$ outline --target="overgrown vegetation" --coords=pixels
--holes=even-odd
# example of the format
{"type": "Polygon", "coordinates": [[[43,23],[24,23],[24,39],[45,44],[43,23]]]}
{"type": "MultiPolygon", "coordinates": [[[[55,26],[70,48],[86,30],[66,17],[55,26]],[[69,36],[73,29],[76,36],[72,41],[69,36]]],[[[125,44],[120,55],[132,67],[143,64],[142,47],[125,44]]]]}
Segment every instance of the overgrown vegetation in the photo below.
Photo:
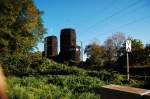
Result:
{"type": "Polygon", "coordinates": [[[102,82],[99,80],[95,78],[95,79],[89,77],[85,77],[83,80],[83,77],[73,76],[66,76],[56,75],[58,76],[46,75],[48,76],[28,77],[21,77],[23,78],[15,77],[10,77],[8,78],[9,88],[9,98],[12,99],[40,99],[61,99],[59,98],[68,99],[78,99],[76,98],[85,99],[83,98],[91,99],[91,97],[97,99],[99,99],[99,95],[94,92],[94,87],[101,86],[102,82]]]}
{"type": "MultiPolygon", "coordinates": [[[[1,0],[0,3],[0,61],[0,65],[2,65],[7,78],[8,86],[8,95],[10,99],[60,99],[58,98],[67,99],[100,99],[100,86],[108,84],[115,84],[139,87],[143,86],[143,82],[132,79],[128,82],[125,76],[115,71],[111,70],[100,69],[94,70],[87,70],[79,68],[75,66],[68,66],[63,64],[59,64],[53,61],[41,57],[41,52],[33,52],[33,50],[36,46],[37,42],[41,40],[45,33],[45,29],[42,23],[41,16],[42,12],[38,10],[34,4],[33,0],[16,0],[18,1],[10,0],[1,0]]],[[[120,33],[108,38],[105,42],[105,46],[100,46],[99,44],[95,43],[88,45],[85,51],[88,55],[87,65],[103,66],[107,65],[118,64],[122,66],[124,63],[125,54],[124,51],[125,44],[121,45],[125,37],[120,33]]],[[[132,60],[137,60],[132,64],[137,65],[135,64],[149,65],[150,59],[150,44],[144,47],[141,41],[135,40],[137,39],[132,39],[134,49],[131,55],[137,56],[132,60]]]]}
{"type": "Polygon", "coordinates": [[[18,0],[15,2],[12,0],[1,0],[0,3],[0,26],[1,24],[0,31],[0,47],[1,51],[10,53],[15,52],[24,52],[22,53],[28,52],[33,49],[33,45],[34,47],[41,38],[42,40],[42,38],[45,33],[45,29],[42,23],[41,17],[42,13],[42,12],[38,10],[34,4],[33,0],[18,0]]]}
{"type": "MultiPolygon", "coordinates": [[[[126,66],[126,44],[125,37],[123,33],[115,33],[104,42],[104,45],[100,45],[99,43],[94,42],[86,46],[85,50],[85,54],[86,52],[88,59],[87,57],[86,64],[93,66],[91,65],[102,66],[123,66],[121,67],[126,66]]],[[[141,40],[132,38],[130,36],[130,38],[128,37],[129,40],[131,40],[132,50],[133,51],[129,52],[129,60],[130,66],[134,66],[134,67],[138,66],[142,67],[146,66],[150,66],[150,44],[146,44],[145,47],[143,43],[141,40]]]]}
{"type": "Polygon", "coordinates": [[[132,80],[129,82],[126,81],[126,77],[122,75],[117,72],[103,70],[97,71],[90,71],[78,68],[74,66],[70,67],[62,64],[59,64],[55,62],[48,59],[44,59],[42,63],[34,69],[29,70],[29,75],[24,77],[24,73],[19,75],[20,76],[8,76],[7,80],[8,82],[8,94],[10,99],[37,99],[41,98],[48,99],[52,98],[53,99],[62,98],[66,99],[70,99],[74,98],[74,99],[78,98],[83,99],[87,98],[88,99],[94,98],[95,99],[99,99],[100,97],[100,88],[102,85],[111,84],[127,85],[128,86],[140,87],[144,83],[136,80],[132,80]]]}

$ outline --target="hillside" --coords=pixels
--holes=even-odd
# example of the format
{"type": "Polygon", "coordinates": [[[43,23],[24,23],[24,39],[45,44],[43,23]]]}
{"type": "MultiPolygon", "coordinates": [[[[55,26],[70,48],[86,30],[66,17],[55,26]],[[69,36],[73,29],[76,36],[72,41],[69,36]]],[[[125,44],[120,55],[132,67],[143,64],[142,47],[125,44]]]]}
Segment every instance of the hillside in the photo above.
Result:
{"type": "Polygon", "coordinates": [[[45,60],[42,64],[36,67],[36,69],[30,70],[30,74],[28,75],[14,76],[8,76],[7,80],[8,82],[8,94],[10,99],[58,99],[60,98],[65,99],[73,99],[71,98],[80,99],[99,99],[100,97],[100,87],[107,84],[115,84],[139,87],[142,85],[142,82],[136,81],[137,80],[132,80],[129,82],[126,81],[125,76],[121,75],[118,73],[110,70],[110,71],[103,70],[95,71],[90,71],[78,68],[74,66],[69,67],[65,65],[56,63],[53,61],[49,60],[45,60]]]}

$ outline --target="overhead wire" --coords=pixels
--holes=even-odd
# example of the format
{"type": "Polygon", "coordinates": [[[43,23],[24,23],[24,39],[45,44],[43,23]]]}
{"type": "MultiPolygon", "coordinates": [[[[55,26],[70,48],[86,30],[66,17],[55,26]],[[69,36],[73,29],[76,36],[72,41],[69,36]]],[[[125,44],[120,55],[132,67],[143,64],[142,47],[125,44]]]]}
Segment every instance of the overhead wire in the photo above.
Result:
{"type": "MultiPolygon", "coordinates": [[[[135,20],[129,22],[125,24],[123,24],[119,26],[118,27],[105,32],[106,33],[101,33],[101,35],[109,33],[119,28],[126,27],[131,25],[145,20],[150,19],[150,15],[146,16],[145,16],[135,20]]],[[[115,32],[117,32],[116,30],[115,32]]]]}
{"type": "MultiPolygon", "coordinates": [[[[135,2],[131,3],[127,6],[115,12],[111,15],[107,17],[106,17],[102,20],[101,20],[94,24],[88,27],[89,28],[85,30],[87,30],[91,29],[101,22],[102,23],[112,18],[113,17],[118,15],[129,9],[133,7],[135,7],[142,2],[139,2],[142,0],[138,0],[135,2]]],[[[116,29],[128,26],[138,22],[141,21],[145,20],[150,18],[150,16],[145,16],[136,20],[131,21],[125,24],[121,25],[116,28],[114,28],[116,29]]],[[[131,13],[134,12],[133,13],[140,8],[142,7],[137,7],[139,8],[133,9],[135,10],[130,12],[131,13]]],[[[122,14],[125,15],[127,14],[122,14]]],[[[105,33],[106,33],[106,32],[105,31],[105,33]]],[[[102,34],[101,33],[101,35],[102,35],[102,34]]],[[[114,30],[114,29],[113,29],[113,30],[114,30]]]]}
{"type": "Polygon", "coordinates": [[[111,15],[107,17],[106,17],[102,20],[97,21],[96,23],[88,27],[88,29],[90,29],[96,26],[97,24],[102,23],[108,20],[109,19],[110,19],[115,16],[119,14],[132,7],[137,5],[139,2],[140,1],[142,0],[137,0],[137,1],[132,3],[125,7],[115,12],[111,15]]]}
{"type": "MultiPolygon", "coordinates": [[[[146,6],[143,5],[147,5],[147,4],[143,4],[142,6],[139,7],[139,8],[137,8],[129,12],[128,12],[128,14],[126,14],[125,15],[124,14],[122,15],[124,17],[128,15],[131,13],[133,14],[133,13],[136,13],[137,11],[140,11],[138,9],[140,9],[140,8],[145,8],[146,6]],[[143,6],[144,6],[144,7],[143,6]]],[[[132,21],[127,24],[126,22],[126,25],[129,25],[130,23],[132,24],[133,22],[135,22],[135,20],[134,21],[132,21]]],[[[117,27],[117,28],[114,29],[116,29],[120,27],[121,29],[122,25],[117,27]]],[[[146,16],[146,18],[148,17],[146,16]]],[[[130,17],[132,17],[130,16],[130,17]]],[[[142,18],[142,19],[144,19],[142,18]]],[[[114,25],[112,24],[112,25],[114,25]]],[[[141,18],[140,18],[141,19],[141,18]]],[[[139,20],[139,19],[138,19],[139,20]]],[[[123,26],[124,26],[124,25],[123,26]]]]}
{"type": "Polygon", "coordinates": [[[111,30],[116,30],[116,29],[128,26],[136,23],[150,18],[150,15],[146,16],[140,18],[127,23],[119,26],[116,28],[111,30]]]}

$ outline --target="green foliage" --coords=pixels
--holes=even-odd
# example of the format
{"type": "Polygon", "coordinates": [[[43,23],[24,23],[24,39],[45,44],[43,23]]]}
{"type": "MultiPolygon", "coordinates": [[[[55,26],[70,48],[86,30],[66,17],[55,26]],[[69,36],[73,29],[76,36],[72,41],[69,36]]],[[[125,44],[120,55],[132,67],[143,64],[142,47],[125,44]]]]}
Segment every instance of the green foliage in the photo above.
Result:
{"type": "Polygon", "coordinates": [[[100,96],[97,95],[93,93],[85,92],[86,93],[82,93],[78,98],[79,99],[100,99],[100,96]]]}
{"type": "Polygon", "coordinates": [[[37,99],[41,98],[48,99],[56,99],[61,98],[66,99],[77,98],[84,99],[85,97],[89,99],[94,96],[94,99],[99,99],[99,95],[93,92],[89,92],[88,89],[89,88],[91,89],[95,87],[99,84],[100,87],[101,81],[97,79],[97,82],[93,83],[96,78],[95,79],[89,78],[91,77],[84,78],[84,77],[81,78],[77,76],[72,76],[75,78],[73,78],[70,76],[54,76],[48,75],[50,76],[27,77],[20,78],[18,77],[11,77],[13,76],[8,77],[9,91],[8,90],[9,98],[12,99],[37,99]],[[58,83],[61,78],[61,82],[65,85],[63,86],[58,83]],[[54,80],[57,83],[52,82],[50,82],[54,80]],[[85,84],[84,86],[83,88],[83,84],[85,84]],[[75,79],[75,80],[72,79],[76,78],[75,79]],[[81,81],[84,80],[85,79],[85,81],[81,81]],[[84,83],[85,82],[87,83],[84,83]]]}
{"type": "Polygon", "coordinates": [[[72,74],[79,75],[83,73],[84,73],[85,70],[81,69],[78,68],[74,66],[70,67],[63,64],[59,64],[51,60],[47,59],[45,60],[44,61],[41,65],[37,67],[37,71],[41,74],[46,74],[61,75],[65,75],[72,74]]]}
{"type": "Polygon", "coordinates": [[[10,77],[8,81],[9,84],[10,82],[9,90],[10,88],[9,94],[9,98],[12,99],[39,99],[39,98],[46,99],[52,99],[52,98],[56,99],[61,97],[65,97],[66,96],[67,98],[67,93],[65,93],[65,91],[56,86],[51,84],[47,84],[46,82],[46,78],[42,79],[41,77],[40,79],[36,77],[28,77],[18,78],[10,77]],[[17,83],[17,84],[15,83],[16,81],[17,83]]]}
{"type": "Polygon", "coordinates": [[[75,94],[75,93],[90,92],[95,92],[95,88],[97,88],[105,84],[104,83],[104,82],[99,80],[99,79],[87,76],[80,76],[72,75],[66,76],[58,75],[56,76],[57,75],[49,77],[48,82],[52,84],[56,85],[62,88],[65,88],[67,86],[68,89],[72,91],[71,92],[75,94]]]}
{"type": "Polygon", "coordinates": [[[142,61],[144,65],[146,65],[150,66],[150,44],[147,44],[144,49],[142,56],[142,61]]]}
{"type": "Polygon", "coordinates": [[[1,24],[0,31],[0,65],[1,63],[5,70],[6,74],[25,75],[31,74],[37,71],[35,69],[34,71],[35,65],[40,65],[41,61],[40,63],[39,56],[38,58],[33,60],[31,53],[31,52],[37,43],[38,41],[42,40],[42,38],[45,33],[45,29],[43,26],[41,18],[42,12],[38,10],[34,4],[33,0],[15,0],[17,1],[11,0],[1,0],[0,3],[0,26],[1,24]]]}
{"type": "Polygon", "coordinates": [[[43,26],[41,18],[42,12],[38,10],[34,4],[33,0],[15,0],[17,1],[11,0],[1,0],[0,3],[0,42],[0,50],[1,52],[5,52],[5,54],[16,52],[21,52],[25,53],[31,51],[38,41],[42,39],[43,35],[45,34],[45,30],[43,26]]]}
{"type": "Polygon", "coordinates": [[[89,76],[94,77],[96,77],[103,81],[105,81],[105,83],[110,84],[114,84],[112,83],[117,84],[118,84],[122,85],[123,83],[126,79],[125,77],[117,72],[116,72],[109,70],[110,71],[103,70],[98,71],[100,72],[96,71],[89,71],[87,72],[89,76]]]}
{"type": "MultiPolygon", "coordinates": [[[[129,54],[130,59],[129,61],[130,65],[134,66],[138,65],[136,66],[142,66],[146,65],[144,66],[149,66],[150,54],[149,48],[148,46],[150,45],[146,45],[144,48],[144,45],[142,41],[137,39],[132,39],[134,38],[130,39],[131,40],[132,50],[129,54]]],[[[126,46],[124,41],[122,48],[120,48],[119,53],[120,51],[120,56],[117,61],[118,64],[122,66],[125,66],[126,64],[126,49],[125,51],[126,47],[125,49],[126,46]]]]}
{"type": "Polygon", "coordinates": [[[31,62],[32,62],[30,57],[29,56],[24,54],[25,55],[21,54],[17,54],[15,55],[8,55],[3,62],[5,65],[4,64],[4,69],[7,74],[17,74],[15,75],[25,74],[29,73],[30,69],[31,71],[30,66],[31,62]]]}
{"type": "Polygon", "coordinates": [[[86,62],[90,65],[97,65],[102,66],[104,62],[104,57],[105,59],[104,55],[105,57],[105,52],[104,48],[97,43],[96,42],[92,42],[94,43],[87,45],[85,49],[85,53],[87,54],[88,58],[86,62]]]}
{"type": "MultiPolygon", "coordinates": [[[[48,99],[56,99],[60,98],[65,99],[88,99],[99,99],[100,97],[100,87],[107,84],[117,84],[131,86],[138,87],[142,84],[138,81],[130,79],[132,80],[129,82],[123,83],[119,83],[120,81],[124,81],[124,78],[121,74],[119,77],[119,74],[115,74],[113,82],[110,81],[110,82],[100,80],[99,77],[101,75],[95,75],[95,77],[92,77],[83,75],[77,76],[79,75],[48,75],[42,76],[16,77],[10,76],[7,78],[8,86],[8,94],[10,99],[37,99],[41,98],[48,99]]],[[[107,74],[106,72],[105,75],[107,74]]]]}
{"type": "Polygon", "coordinates": [[[65,75],[72,74],[77,75],[84,74],[86,70],[80,69],[75,66],[70,67],[63,64],[59,64],[51,60],[47,59],[37,58],[33,58],[32,54],[17,54],[15,55],[8,55],[7,58],[6,57],[4,61],[3,59],[4,69],[6,74],[9,75],[23,76],[28,75],[37,75],[39,74],[44,75],[48,74],[57,75],[65,75]]]}
{"type": "Polygon", "coordinates": [[[45,99],[56,99],[60,98],[65,99],[85,99],[85,98],[89,99],[93,98],[95,99],[99,99],[100,97],[100,87],[107,84],[115,84],[131,86],[139,87],[142,83],[132,79],[130,83],[126,82],[126,77],[118,73],[111,70],[107,71],[106,70],[94,71],[89,71],[85,70],[75,67],[71,67],[61,64],[59,64],[51,60],[45,59],[43,59],[41,63],[35,68],[33,68],[29,66],[32,71],[27,73],[31,74],[27,76],[16,77],[14,76],[8,76],[7,80],[8,82],[8,94],[10,99],[40,99],[38,98],[45,99]]]}
{"type": "Polygon", "coordinates": [[[3,62],[8,62],[4,69],[6,73],[7,71],[8,77],[8,94],[10,99],[40,99],[38,98],[47,99],[55,99],[59,98],[68,99],[79,99],[86,99],[84,98],[91,99],[92,96],[95,99],[99,99],[100,97],[100,87],[107,84],[115,84],[133,86],[137,87],[141,86],[141,82],[140,82],[133,80],[130,83],[126,82],[126,77],[118,73],[111,70],[88,71],[83,69],[78,68],[74,66],[69,66],[62,64],[60,64],[48,59],[42,59],[37,57],[33,57],[33,54],[17,54],[15,55],[11,55],[3,62]],[[16,75],[16,77],[10,76],[11,74],[16,75]]]}
{"type": "MultiPolygon", "coordinates": [[[[142,41],[138,39],[129,38],[131,39],[128,39],[132,41],[131,42],[132,52],[142,50],[140,49],[144,49],[144,45],[142,41]]],[[[121,48],[119,50],[120,54],[124,54],[122,55],[126,54],[126,42],[124,41],[121,48]]]]}
{"type": "Polygon", "coordinates": [[[19,76],[26,75],[32,75],[36,73],[37,73],[37,67],[41,65],[43,62],[42,58],[37,58],[33,57],[33,55],[31,52],[30,54],[26,53],[26,54],[21,53],[17,54],[17,53],[13,55],[7,54],[8,55],[4,57],[6,58],[2,59],[2,61],[4,70],[7,75],[15,75],[19,76]]]}

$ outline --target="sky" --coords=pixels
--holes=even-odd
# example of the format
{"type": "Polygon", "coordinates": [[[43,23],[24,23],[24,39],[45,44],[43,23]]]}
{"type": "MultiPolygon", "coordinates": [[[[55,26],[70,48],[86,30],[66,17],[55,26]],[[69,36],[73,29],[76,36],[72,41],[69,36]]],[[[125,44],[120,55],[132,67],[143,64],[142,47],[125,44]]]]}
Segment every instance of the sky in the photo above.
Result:
{"type": "MultiPolygon", "coordinates": [[[[150,43],[150,0],[34,0],[35,4],[39,10],[43,11],[45,13],[42,17],[43,22],[44,26],[47,30],[47,34],[45,36],[55,35],[58,37],[58,41],[59,43],[60,33],[61,29],[66,28],[72,28],[76,30],[77,42],[80,46],[80,42],[82,41],[84,47],[94,41],[98,42],[102,45],[107,38],[113,34],[117,32],[121,32],[125,34],[125,36],[132,36],[133,38],[142,40],[144,44],[149,43],[150,43]]],[[[44,44],[39,42],[38,47],[40,51],[44,50],[44,44]]]]}

